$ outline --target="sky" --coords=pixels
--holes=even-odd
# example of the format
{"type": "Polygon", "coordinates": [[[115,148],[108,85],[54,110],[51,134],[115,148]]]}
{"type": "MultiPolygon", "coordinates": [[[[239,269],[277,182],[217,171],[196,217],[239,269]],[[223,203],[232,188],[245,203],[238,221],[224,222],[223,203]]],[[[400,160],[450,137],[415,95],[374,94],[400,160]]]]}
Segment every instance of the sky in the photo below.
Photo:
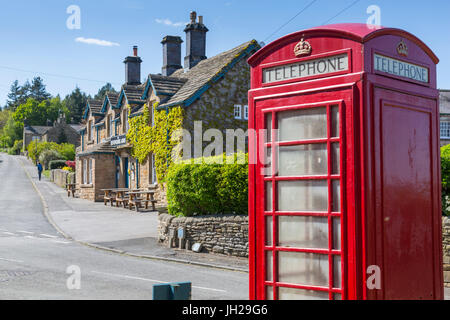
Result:
{"type": "MultiPolygon", "coordinates": [[[[371,14],[366,13],[369,7],[375,5],[379,7],[382,26],[401,28],[419,37],[441,58],[438,67],[438,88],[450,89],[450,43],[448,35],[450,31],[450,2],[443,0],[424,1],[408,0],[219,0],[164,1],[144,0],[21,0],[7,1],[1,0],[0,5],[0,106],[4,106],[12,82],[18,80],[20,85],[36,76],[42,77],[50,94],[64,97],[77,87],[93,96],[106,82],[111,82],[117,90],[125,80],[123,59],[132,53],[133,44],[139,46],[139,55],[143,60],[141,73],[143,80],[150,73],[160,73],[162,64],[162,38],[167,35],[180,36],[185,41],[184,26],[189,20],[189,13],[193,10],[204,17],[204,23],[210,30],[207,35],[207,56],[211,57],[253,39],[267,44],[286,34],[312,27],[326,24],[350,22],[366,23],[371,14]],[[73,11],[73,6],[79,8],[79,24],[73,11]]],[[[185,47],[183,42],[182,53],[184,58],[185,47]]]]}

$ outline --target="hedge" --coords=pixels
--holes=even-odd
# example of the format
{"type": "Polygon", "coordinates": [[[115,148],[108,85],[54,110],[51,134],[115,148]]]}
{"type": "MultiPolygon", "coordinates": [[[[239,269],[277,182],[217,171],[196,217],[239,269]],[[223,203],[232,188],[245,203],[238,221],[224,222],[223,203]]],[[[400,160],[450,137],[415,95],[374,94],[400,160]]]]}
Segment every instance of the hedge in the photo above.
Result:
{"type": "Polygon", "coordinates": [[[230,156],[223,155],[215,157],[197,159],[202,164],[195,164],[195,160],[185,161],[179,164],[174,164],[169,168],[167,176],[167,188],[168,210],[171,215],[184,216],[202,215],[223,214],[248,214],[248,156],[245,154],[235,154],[230,156]],[[223,158],[223,164],[216,164],[220,158],[223,158]]]}
{"type": "Polygon", "coordinates": [[[66,166],[66,160],[51,160],[48,165],[50,170],[56,169],[60,169],[66,166]]]}
{"type": "Polygon", "coordinates": [[[443,215],[450,216],[450,145],[446,145],[441,148],[441,168],[442,190],[442,209],[443,215]]]}

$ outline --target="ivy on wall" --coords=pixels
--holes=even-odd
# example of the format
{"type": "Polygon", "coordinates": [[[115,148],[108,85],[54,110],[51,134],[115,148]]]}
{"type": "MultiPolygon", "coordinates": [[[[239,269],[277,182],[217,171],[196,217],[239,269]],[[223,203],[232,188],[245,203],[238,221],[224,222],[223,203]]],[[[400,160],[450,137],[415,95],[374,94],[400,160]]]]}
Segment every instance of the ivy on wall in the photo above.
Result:
{"type": "Polygon", "coordinates": [[[182,128],[184,113],[182,107],[174,107],[168,110],[157,110],[158,103],[153,104],[154,121],[155,125],[151,127],[150,115],[149,108],[145,104],[143,114],[129,119],[129,130],[127,134],[127,141],[132,144],[132,156],[138,160],[141,164],[146,162],[149,155],[153,153],[155,157],[155,162],[157,178],[159,182],[164,182],[169,168],[172,164],[172,151],[179,142],[179,137],[173,134],[178,130],[182,128]]]}

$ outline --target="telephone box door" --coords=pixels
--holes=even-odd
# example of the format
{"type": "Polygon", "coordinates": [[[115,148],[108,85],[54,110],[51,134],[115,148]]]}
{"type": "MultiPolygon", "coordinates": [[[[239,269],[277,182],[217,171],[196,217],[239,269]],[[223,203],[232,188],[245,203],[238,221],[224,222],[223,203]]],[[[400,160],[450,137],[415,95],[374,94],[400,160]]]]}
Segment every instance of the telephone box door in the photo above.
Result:
{"type": "Polygon", "coordinates": [[[343,116],[351,105],[350,90],[341,94],[329,92],[315,95],[299,96],[282,99],[266,100],[254,103],[257,109],[255,123],[259,132],[257,140],[259,153],[256,177],[256,194],[265,195],[256,199],[257,276],[256,283],[257,299],[295,300],[314,299],[343,299],[345,294],[344,275],[346,266],[344,257],[345,251],[345,242],[343,230],[345,223],[344,185],[345,187],[343,159],[345,152],[345,130],[343,116]]]}

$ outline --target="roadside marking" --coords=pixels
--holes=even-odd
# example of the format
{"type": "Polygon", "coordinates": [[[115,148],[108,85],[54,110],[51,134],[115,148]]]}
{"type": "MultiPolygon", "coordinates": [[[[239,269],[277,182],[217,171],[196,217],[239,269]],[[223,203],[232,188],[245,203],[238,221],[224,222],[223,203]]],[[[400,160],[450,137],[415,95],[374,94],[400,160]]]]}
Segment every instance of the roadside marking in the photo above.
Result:
{"type": "Polygon", "coordinates": [[[25,231],[17,231],[17,232],[29,234],[35,234],[33,232],[25,231]]]}
{"type": "MultiPolygon", "coordinates": [[[[151,279],[146,278],[138,277],[123,275],[107,273],[94,271],[90,271],[93,273],[101,274],[115,277],[119,277],[128,279],[145,281],[152,282],[160,283],[165,284],[169,284],[170,282],[151,279]]],[[[203,287],[193,286],[191,287],[193,288],[205,290],[220,292],[222,292],[226,293],[228,291],[216,289],[203,287]]]]}
{"type": "Polygon", "coordinates": [[[8,259],[4,258],[0,258],[0,260],[4,261],[13,262],[23,263],[24,262],[20,260],[8,259]]]}
{"type": "Polygon", "coordinates": [[[49,238],[53,238],[54,239],[59,237],[51,235],[45,234],[40,234],[41,236],[49,238]]]}
{"type": "Polygon", "coordinates": [[[66,244],[70,244],[70,242],[57,240],[53,240],[51,241],[55,243],[66,244]]]}

